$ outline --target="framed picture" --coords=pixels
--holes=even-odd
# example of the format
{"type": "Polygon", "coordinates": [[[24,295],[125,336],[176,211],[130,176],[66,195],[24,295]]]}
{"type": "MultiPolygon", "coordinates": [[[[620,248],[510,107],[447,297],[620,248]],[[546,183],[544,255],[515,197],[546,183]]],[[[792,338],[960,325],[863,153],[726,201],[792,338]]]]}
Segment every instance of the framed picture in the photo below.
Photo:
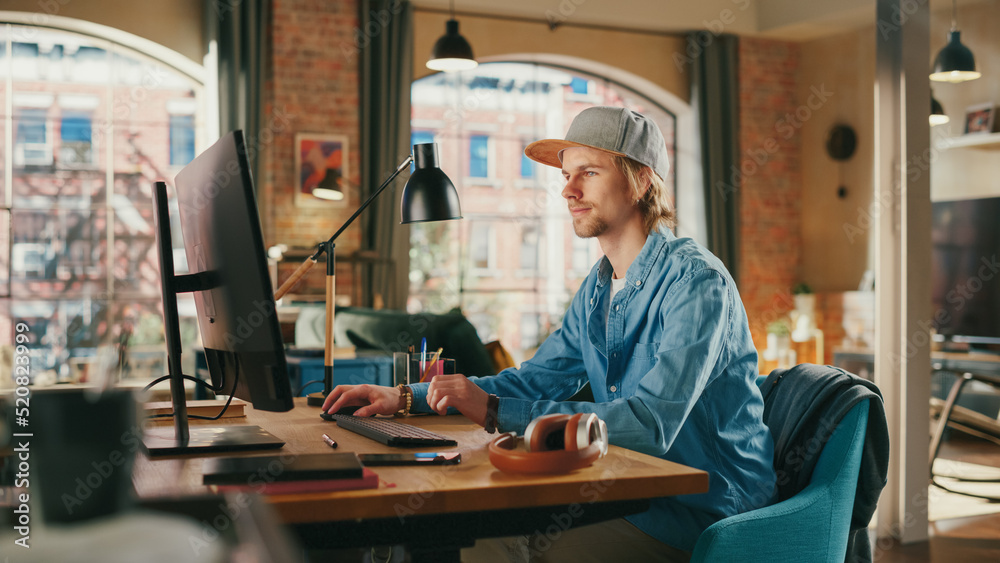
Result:
{"type": "Polygon", "coordinates": [[[351,185],[346,179],[350,177],[348,167],[348,141],[345,135],[316,134],[311,133],[298,133],[295,137],[295,202],[298,207],[345,207],[352,194],[347,193],[351,185]],[[316,187],[335,188],[344,192],[344,198],[338,201],[333,201],[317,198],[311,194],[316,187]]]}
{"type": "Polygon", "coordinates": [[[995,116],[996,111],[992,102],[967,107],[965,115],[965,134],[984,133],[989,133],[993,131],[995,116]]]}

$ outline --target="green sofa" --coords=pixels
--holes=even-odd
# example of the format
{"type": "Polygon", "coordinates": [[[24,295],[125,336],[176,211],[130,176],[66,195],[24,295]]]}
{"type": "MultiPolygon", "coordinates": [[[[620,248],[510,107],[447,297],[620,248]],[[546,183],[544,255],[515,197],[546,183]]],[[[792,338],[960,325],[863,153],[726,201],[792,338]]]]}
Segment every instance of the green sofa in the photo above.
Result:
{"type": "MultiPolygon", "coordinates": [[[[381,350],[387,353],[407,351],[411,345],[419,353],[422,339],[426,338],[428,352],[442,348],[444,357],[456,359],[456,372],[471,376],[495,375],[494,363],[472,324],[457,310],[444,314],[409,314],[404,311],[392,310],[377,310],[359,307],[336,307],[334,346],[352,346],[359,350],[381,350]]],[[[325,323],[325,312],[321,307],[300,313],[296,326],[296,344],[300,346],[305,342],[315,346],[317,339],[321,346],[325,323]]]]}

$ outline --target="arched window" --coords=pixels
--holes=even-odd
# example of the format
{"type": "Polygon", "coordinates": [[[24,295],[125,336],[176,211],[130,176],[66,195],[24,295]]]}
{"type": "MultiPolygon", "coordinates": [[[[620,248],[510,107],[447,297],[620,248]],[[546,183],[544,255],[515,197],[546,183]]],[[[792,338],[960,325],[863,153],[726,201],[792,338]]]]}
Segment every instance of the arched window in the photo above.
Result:
{"type": "MultiPolygon", "coordinates": [[[[464,73],[431,75],[413,82],[412,91],[412,142],[438,142],[441,165],[459,189],[464,221],[417,224],[411,228],[409,311],[441,312],[459,306],[477,329],[483,341],[499,339],[520,361],[558,326],[572,296],[601,254],[596,239],[576,238],[561,192],[565,183],[558,169],[537,164],[523,155],[524,146],[537,139],[563,137],[572,119],[582,110],[597,105],[625,106],[652,117],[663,131],[672,165],[675,161],[678,117],[663,105],[621,83],[573,68],[535,62],[488,62],[464,73]]],[[[673,164],[667,185],[673,197],[677,167],[673,164]]]]}
{"type": "Polygon", "coordinates": [[[188,163],[205,142],[204,68],[176,53],[120,31],[60,17],[67,27],[27,25],[13,17],[0,25],[0,199],[0,330],[4,344],[12,341],[12,322],[23,322],[30,326],[33,358],[32,375],[63,381],[86,377],[98,347],[124,319],[132,319],[132,367],[140,369],[144,342],[150,343],[150,372],[161,375],[163,354],[157,259],[155,250],[151,189],[154,180],[171,180],[180,167],[188,163]]]}

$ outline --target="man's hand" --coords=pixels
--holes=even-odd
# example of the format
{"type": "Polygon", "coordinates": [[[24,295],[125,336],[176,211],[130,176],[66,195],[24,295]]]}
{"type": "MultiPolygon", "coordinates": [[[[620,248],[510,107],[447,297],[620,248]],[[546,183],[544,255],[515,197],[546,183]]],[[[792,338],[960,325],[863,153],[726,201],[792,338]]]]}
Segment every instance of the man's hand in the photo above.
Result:
{"type": "Polygon", "coordinates": [[[471,420],[481,426],[485,426],[488,394],[461,374],[443,374],[435,376],[431,381],[426,396],[429,407],[442,416],[446,414],[448,407],[454,407],[471,420]]]}
{"type": "Polygon", "coordinates": [[[364,384],[364,385],[337,385],[326,398],[322,407],[323,412],[330,413],[335,413],[342,408],[352,406],[362,406],[353,415],[363,417],[379,414],[391,415],[400,410],[400,390],[394,387],[388,387],[364,384]]]}

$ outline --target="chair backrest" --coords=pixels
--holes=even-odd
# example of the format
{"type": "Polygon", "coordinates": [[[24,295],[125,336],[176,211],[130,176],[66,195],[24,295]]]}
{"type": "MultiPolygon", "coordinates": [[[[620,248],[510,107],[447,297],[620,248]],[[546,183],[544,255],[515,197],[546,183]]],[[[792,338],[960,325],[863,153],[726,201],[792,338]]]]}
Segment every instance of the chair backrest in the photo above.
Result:
{"type": "MultiPolygon", "coordinates": [[[[778,562],[825,561],[831,563],[844,561],[847,548],[864,444],[866,440],[870,400],[862,400],[853,406],[839,422],[821,449],[808,483],[805,488],[790,498],[772,505],[726,518],[710,526],[699,538],[692,557],[692,562],[737,560],[778,562]]],[[[766,378],[760,377],[758,385],[766,378]]]]}
{"type": "Polygon", "coordinates": [[[857,486],[861,457],[866,437],[869,406],[869,400],[864,400],[855,405],[841,420],[828,441],[824,446],[810,480],[809,486],[829,483],[833,486],[842,486],[843,490],[837,492],[836,498],[844,499],[848,505],[852,505],[857,486]]]}
{"type": "MultiPolygon", "coordinates": [[[[822,449],[809,483],[831,482],[844,474],[845,464],[837,461],[848,462],[848,456],[857,459],[856,468],[854,472],[855,480],[859,469],[861,453],[864,444],[865,432],[867,428],[868,401],[863,401],[853,407],[841,420],[822,449]]],[[[768,376],[760,374],[756,381],[758,388],[765,382],[768,376]]],[[[850,493],[850,498],[853,503],[854,488],[850,493]]]]}

